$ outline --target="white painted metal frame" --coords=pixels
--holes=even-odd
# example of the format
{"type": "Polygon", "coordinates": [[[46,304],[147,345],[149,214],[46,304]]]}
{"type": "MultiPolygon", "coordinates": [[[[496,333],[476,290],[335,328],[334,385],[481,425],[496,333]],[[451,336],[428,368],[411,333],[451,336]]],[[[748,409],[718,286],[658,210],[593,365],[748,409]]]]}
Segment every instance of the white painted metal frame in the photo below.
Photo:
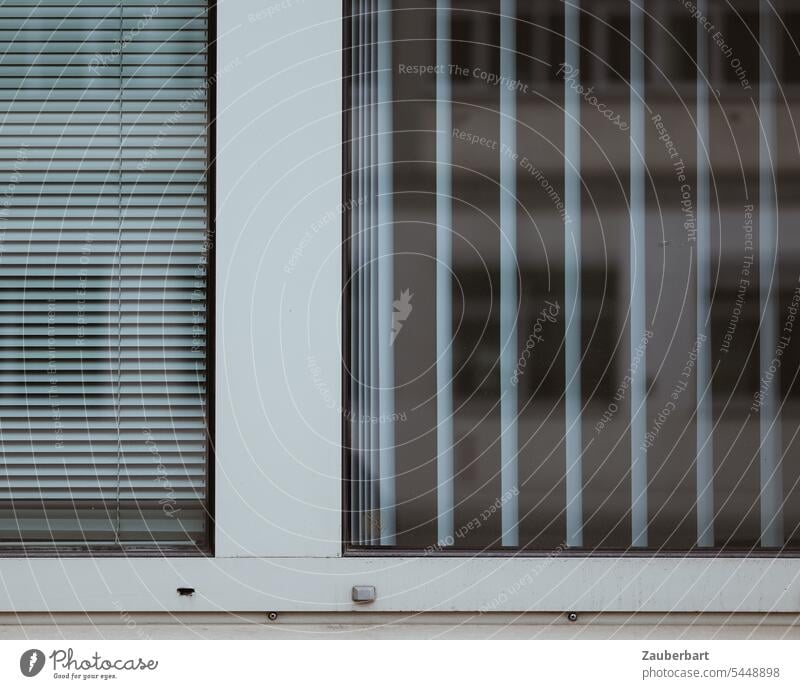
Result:
{"type": "Polygon", "coordinates": [[[341,222],[341,9],[331,0],[303,0],[266,16],[259,0],[222,0],[219,9],[217,280],[218,284],[216,554],[213,558],[9,558],[0,561],[0,611],[366,611],[638,611],[797,612],[800,608],[800,560],[793,558],[560,557],[558,552],[538,557],[350,557],[342,555],[340,362],[342,229],[341,222]],[[378,601],[363,607],[349,601],[353,584],[375,584],[378,601]],[[177,596],[177,586],[195,587],[193,597],[177,596]]]}

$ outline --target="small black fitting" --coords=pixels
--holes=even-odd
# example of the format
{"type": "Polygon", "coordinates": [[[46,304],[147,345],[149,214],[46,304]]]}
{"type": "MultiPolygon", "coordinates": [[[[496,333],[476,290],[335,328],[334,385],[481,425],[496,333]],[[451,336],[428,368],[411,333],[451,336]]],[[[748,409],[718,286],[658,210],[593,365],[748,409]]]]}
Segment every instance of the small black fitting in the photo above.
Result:
{"type": "Polygon", "coordinates": [[[191,596],[195,593],[195,589],[190,587],[178,587],[177,590],[178,595],[183,596],[191,596]]]}
{"type": "Polygon", "coordinates": [[[570,612],[569,614],[568,612],[567,619],[571,622],[576,622],[578,619],[578,614],[574,612],[570,612]]]}
{"type": "Polygon", "coordinates": [[[278,613],[276,612],[268,612],[267,615],[268,620],[272,622],[276,621],[278,618],[278,613]]]}

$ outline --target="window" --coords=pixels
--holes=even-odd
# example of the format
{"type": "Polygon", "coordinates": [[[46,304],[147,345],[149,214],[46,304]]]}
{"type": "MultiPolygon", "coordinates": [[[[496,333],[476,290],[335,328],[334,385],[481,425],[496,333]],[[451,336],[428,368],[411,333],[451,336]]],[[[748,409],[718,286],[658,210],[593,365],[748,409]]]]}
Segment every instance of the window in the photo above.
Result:
{"type": "MultiPolygon", "coordinates": [[[[367,69],[378,57],[378,42],[354,39],[377,34],[376,16],[353,2],[357,22],[339,2],[310,0],[266,7],[260,0],[238,0],[209,7],[207,108],[209,149],[216,150],[214,172],[206,171],[209,217],[215,217],[207,297],[207,425],[214,429],[214,460],[203,483],[205,505],[213,498],[213,527],[184,548],[150,542],[125,546],[125,557],[27,557],[36,550],[4,552],[0,608],[5,611],[397,611],[398,610],[793,612],[800,594],[795,558],[748,555],[749,548],[716,558],[716,550],[703,550],[698,557],[626,557],[629,521],[612,533],[619,552],[586,558],[600,533],[615,523],[592,517],[605,494],[622,506],[630,503],[629,484],[589,479],[599,469],[583,454],[584,548],[566,544],[565,483],[556,479],[539,500],[525,491],[543,489],[546,475],[563,477],[567,454],[559,445],[567,412],[564,409],[563,317],[543,318],[534,350],[517,380],[520,410],[531,395],[540,408],[555,407],[533,447],[525,436],[534,411],[532,404],[519,417],[519,557],[474,557],[497,547],[503,530],[497,523],[506,501],[495,477],[487,484],[486,499],[464,501],[497,472],[499,452],[486,438],[499,437],[499,410],[495,409],[501,379],[494,372],[478,387],[500,352],[499,282],[503,271],[486,247],[497,245],[499,218],[470,229],[461,217],[481,218],[497,191],[485,183],[498,175],[499,161],[486,148],[453,139],[452,157],[464,170],[453,175],[453,197],[468,199],[467,210],[454,201],[454,218],[466,240],[453,240],[452,320],[463,315],[470,333],[454,324],[453,367],[466,377],[453,377],[455,506],[453,529],[458,545],[438,547],[438,467],[445,468],[434,455],[437,423],[429,417],[451,399],[437,394],[436,370],[405,386],[410,365],[422,366],[424,353],[434,351],[436,294],[408,277],[412,254],[395,251],[395,293],[383,296],[412,307],[406,318],[394,317],[397,327],[392,349],[396,357],[397,399],[394,407],[377,408],[378,388],[371,388],[369,398],[343,376],[340,333],[344,336],[346,364],[378,376],[378,362],[368,345],[382,343],[364,321],[372,301],[341,300],[378,287],[376,234],[378,167],[367,163],[377,155],[378,71],[366,69],[375,81],[345,80],[348,102],[367,104],[350,120],[350,108],[342,109],[342,68],[362,58],[367,69]],[[395,545],[372,550],[381,539],[377,530],[391,522],[382,518],[376,433],[395,415],[395,545]],[[376,585],[378,599],[365,607],[351,601],[352,585],[376,585]],[[546,526],[558,514],[545,540],[529,542],[532,525],[546,526]],[[190,557],[213,538],[213,557],[190,557]],[[470,419],[481,412],[489,415],[472,435],[470,419]],[[461,263],[467,241],[485,240],[461,263]],[[342,146],[348,162],[345,196],[342,188],[342,146]],[[194,587],[195,596],[178,596],[177,587],[194,587]],[[535,485],[524,473],[540,463],[535,485]],[[361,496],[374,512],[357,510],[361,496]],[[373,531],[355,532],[351,519],[373,531]],[[427,556],[449,549],[448,557],[427,556]]],[[[582,192],[581,341],[594,343],[580,364],[582,391],[598,389],[583,410],[583,441],[588,444],[598,419],[588,411],[599,406],[601,418],[631,366],[622,305],[630,301],[628,232],[630,223],[626,202],[630,133],[603,130],[605,118],[582,101],[581,178],[593,193],[582,192]],[[590,260],[600,218],[608,243],[608,261],[590,260]],[[607,162],[589,134],[606,137],[602,150],[613,160],[607,162]]],[[[554,57],[555,41],[536,41],[526,52],[545,62],[537,63],[531,80],[554,104],[551,117],[524,114],[530,95],[517,91],[518,120],[532,124],[540,145],[534,163],[553,187],[523,187],[521,169],[516,185],[540,228],[541,240],[518,217],[518,359],[552,291],[562,300],[567,276],[563,260],[552,260],[544,280],[533,250],[545,240],[552,257],[564,243],[564,100],[566,86],[554,57]]],[[[759,158],[752,96],[758,105],[757,81],[750,92],[725,80],[719,55],[709,50],[712,83],[724,102],[735,140],[714,98],[709,99],[710,133],[722,136],[715,144],[711,198],[726,208],[725,227],[741,228],[739,250],[715,256],[711,333],[721,347],[736,306],[743,263],[745,211],[737,197],[759,179],[751,162],[723,185],[717,170],[738,166],[737,150],[749,161],[759,158]],[[753,136],[739,137],[734,127],[745,127],[753,136]]],[[[425,194],[415,193],[410,170],[422,170],[436,146],[436,75],[401,75],[394,64],[392,87],[395,92],[393,237],[417,255],[424,244],[432,266],[436,251],[434,169],[417,180],[425,194]],[[426,89],[413,104],[399,88],[426,89]],[[422,126],[411,127],[399,117],[421,117],[422,126]]],[[[746,295],[723,375],[714,375],[712,409],[734,419],[752,404],[754,354],[738,345],[757,332],[761,308],[756,273],[746,295]]],[[[717,471],[714,480],[715,528],[719,530],[725,489],[734,496],[725,506],[729,515],[746,504],[760,511],[760,457],[742,459],[735,451],[726,467],[747,466],[747,472],[717,471]]],[[[482,81],[471,76],[452,82],[453,128],[487,130],[468,120],[483,110],[499,116],[497,86],[475,91],[482,81]]],[[[391,13],[396,28],[403,17],[425,40],[410,42],[415,58],[404,63],[436,64],[430,2],[391,13]]],[[[536,37],[536,26],[559,27],[564,20],[561,3],[530,3],[530,35],[536,37]]],[[[606,72],[604,85],[622,116],[628,114],[630,84],[606,72]]],[[[790,237],[780,231],[779,302],[792,293],[784,272],[793,266],[790,237]]],[[[779,219],[792,208],[791,166],[778,168],[779,219]]],[[[601,49],[613,52],[615,69],[627,76],[631,45],[618,39],[601,49]]],[[[630,30],[627,1],[606,5],[610,22],[625,34],[630,30]]],[[[30,125],[30,113],[5,105],[1,123],[30,125]]],[[[664,375],[655,365],[664,356],[648,348],[646,384],[664,375]]],[[[611,476],[623,476],[630,460],[626,435],[611,476]]],[[[665,146],[648,128],[649,172],[665,146]]],[[[665,221],[671,236],[650,238],[648,246],[669,240],[673,251],[684,230],[665,221]]],[[[794,49],[787,35],[774,42],[782,67],[794,49]]],[[[793,486],[791,452],[783,461],[783,489],[793,486]]],[[[781,410],[784,443],[793,435],[787,402],[781,410]]],[[[689,158],[697,135],[682,134],[679,150],[689,158]]],[[[692,109],[696,85],[674,85],[692,109]]],[[[722,443],[737,436],[715,429],[715,463],[722,443]]],[[[692,453],[684,458],[690,468],[686,502],[694,499],[692,453]]],[[[750,535],[761,536],[758,514],[748,513],[750,535]]],[[[659,513],[651,476],[649,514],[659,513]]],[[[648,262],[648,278],[658,282],[659,263],[648,262]]],[[[652,391],[648,394],[648,417],[659,411],[652,391]]],[[[666,117],[665,106],[655,97],[646,103],[666,117]]],[[[790,74],[782,76],[782,89],[790,103],[790,74]]],[[[516,128],[519,145],[532,131],[521,125],[516,128]]],[[[793,529],[791,515],[784,509],[785,536],[793,529]]],[[[176,10],[186,5],[175,0],[158,5],[176,10]]],[[[37,3],[43,8],[68,4],[66,0],[37,3]]],[[[611,423],[630,413],[622,404],[611,423]]],[[[779,147],[790,165],[792,146],[779,147]]],[[[598,47],[603,45],[604,32],[594,27],[598,47]]],[[[727,3],[712,5],[708,11],[725,12],[727,3]]],[[[602,431],[606,443],[620,426],[602,431]]],[[[404,41],[394,40],[395,63],[404,41]]],[[[687,348],[695,338],[679,330],[687,348]]],[[[665,121],[672,135],[676,126],[672,115],[665,121]]],[[[794,141],[781,123],[782,141],[794,141]]],[[[497,14],[494,3],[476,8],[497,14]]],[[[366,7],[371,10],[387,7],[382,0],[366,7]]],[[[687,310],[698,292],[687,291],[687,310]]],[[[110,537],[106,551],[120,552],[110,537]]],[[[482,68],[486,57],[470,52],[482,68]]]]}
{"type": "Polygon", "coordinates": [[[0,184],[3,188],[0,298],[0,541],[5,547],[182,548],[201,551],[208,547],[209,438],[210,239],[209,14],[206,0],[16,0],[0,6],[0,184]]]}
{"type": "Polygon", "coordinates": [[[800,474],[796,428],[800,342],[795,323],[800,296],[800,249],[794,228],[800,155],[795,133],[797,21],[790,4],[744,1],[569,3],[553,0],[530,7],[511,1],[447,3],[351,2],[347,128],[348,265],[347,430],[347,541],[352,551],[383,546],[412,551],[517,549],[538,552],[779,552],[800,547],[800,474]]]}

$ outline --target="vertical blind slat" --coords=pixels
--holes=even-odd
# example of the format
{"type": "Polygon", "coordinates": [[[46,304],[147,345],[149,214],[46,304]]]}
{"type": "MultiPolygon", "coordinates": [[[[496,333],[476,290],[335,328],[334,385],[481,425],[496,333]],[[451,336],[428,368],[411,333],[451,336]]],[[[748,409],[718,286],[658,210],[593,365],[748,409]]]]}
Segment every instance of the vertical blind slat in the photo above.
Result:
{"type": "MultiPolygon", "coordinates": [[[[697,53],[696,86],[697,111],[696,118],[697,142],[696,148],[697,164],[697,277],[696,287],[697,299],[696,328],[698,348],[696,391],[697,409],[696,440],[697,544],[700,548],[714,546],[714,492],[713,425],[711,376],[712,372],[711,355],[711,309],[710,305],[711,283],[711,245],[709,178],[708,162],[709,158],[708,84],[708,38],[706,29],[698,22],[696,29],[696,49],[697,53]]],[[[707,13],[707,0],[698,0],[697,8],[705,17],[707,13]]]]}
{"type": "MultiPolygon", "coordinates": [[[[636,349],[645,338],[646,302],[645,197],[645,111],[644,0],[630,3],[630,243],[630,352],[632,360],[636,349]]],[[[646,547],[648,538],[647,529],[648,516],[647,495],[648,480],[647,451],[643,444],[647,427],[645,359],[644,354],[631,376],[631,497],[632,547],[646,547]]]]}
{"type": "MultiPolygon", "coordinates": [[[[517,164],[515,156],[517,151],[517,137],[516,90],[506,87],[500,87],[500,334],[501,478],[501,515],[502,545],[507,546],[518,546],[518,417],[517,390],[513,382],[514,369],[517,359],[517,326],[518,304],[517,292],[518,266],[516,258],[517,236],[517,164]]],[[[500,35],[500,71],[502,84],[514,83],[516,76],[516,0],[501,0],[500,35]]]]}
{"type": "MultiPolygon", "coordinates": [[[[375,0],[368,0],[369,34],[369,90],[370,134],[368,142],[370,194],[363,201],[367,210],[369,256],[370,260],[370,293],[375,295],[377,288],[377,245],[375,240],[378,223],[378,204],[375,197],[378,192],[378,140],[375,134],[377,127],[377,17],[375,0]]],[[[369,321],[370,345],[369,402],[371,411],[378,409],[379,400],[377,383],[378,379],[378,363],[377,336],[378,320],[377,315],[378,303],[373,299],[370,304],[369,321]]],[[[371,480],[369,486],[369,508],[372,514],[379,516],[370,523],[370,543],[375,544],[380,541],[380,511],[378,481],[371,480]]],[[[370,430],[369,477],[379,477],[379,459],[376,440],[380,431],[380,425],[372,424],[370,430]]]]}
{"type": "Polygon", "coordinates": [[[440,545],[452,542],[454,535],[453,432],[452,345],[452,221],[452,121],[451,88],[449,70],[450,60],[450,33],[451,17],[450,0],[437,0],[436,29],[436,61],[438,68],[436,80],[436,336],[437,404],[437,532],[440,545]]]}
{"type": "MultiPolygon", "coordinates": [[[[564,128],[565,132],[564,156],[565,160],[565,244],[564,248],[565,276],[565,412],[566,544],[572,547],[581,547],[583,542],[582,480],[581,383],[581,307],[580,284],[581,250],[581,223],[580,142],[581,132],[580,99],[578,91],[565,80],[564,128]]],[[[580,5],[576,1],[565,6],[565,64],[577,67],[580,63],[580,5]]]]}
{"type": "MultiPolygon", "coordinates": [[[[777,252],[778,230],[775,173],[777,165],[776,132],[776,44],[775,16],[771,4],[762,0],[759,15],[759,121],[760,125],[759,146],[759,287],[761,320],[759,332],[759,353],[761,381],[765,381],[777,351],[778,321],[778,256],[777,252]]],[[[783,498],[781,456],[781,432],[779,412],[779,378],[777,374],[774,379],[761,386],[759,414],[760,436],[760,489],[761,543],[762,547],[778,547],[783,545],[783,529],[782,516],[783,498]]]]}
{"type": "MultiPolygon", "coordinates": [[[[380,76],[377,95],[378,181],[377,201],[378,205],[377,250],[378,284],[377,288],[378,322],[377,332],[379,417],[390,420],[394,415],[394,351],[392,345],[392,329],[394,293],[394,223],[393,124],[393,106],[392,13],[391,0],[378,0],[377,35],[378,48],[377,67],[380,76]]],[[[396,540],[395,527],[396,498],[395,489],[395,436],[393,423],[380,423],[379,435],[380,545],[394,545],[396,540]]]]}

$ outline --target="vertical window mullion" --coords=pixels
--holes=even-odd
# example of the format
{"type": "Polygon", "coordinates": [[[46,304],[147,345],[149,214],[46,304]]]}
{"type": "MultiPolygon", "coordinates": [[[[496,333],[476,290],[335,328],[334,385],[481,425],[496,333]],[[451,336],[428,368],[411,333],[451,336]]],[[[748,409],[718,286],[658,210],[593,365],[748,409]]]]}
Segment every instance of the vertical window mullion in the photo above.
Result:
{"type": "MultiPolygon", "coordinates": [[[[761,0],[759,18],[759,82],[758,105],[760,127],[759,146],[759,286],[761,319],[759,331],[760,375],[764,381],[776,356],[778,327],[778,298],[779,272],[777,246],[778,226],[775,177],[777,165],[776,132],[776,103],[777,87],[775,74],[776,64],[776,32],[774,11],[768,1],[761,0]]],[[[759,409],[760,421],[760,484],[761,546],[766,547],[779,547],[783,545],[782,505],[783,499],[781,457],[781,440],[779,392],[780,388],[780,370],[773,379],[762,386],[759,409]]]]}

